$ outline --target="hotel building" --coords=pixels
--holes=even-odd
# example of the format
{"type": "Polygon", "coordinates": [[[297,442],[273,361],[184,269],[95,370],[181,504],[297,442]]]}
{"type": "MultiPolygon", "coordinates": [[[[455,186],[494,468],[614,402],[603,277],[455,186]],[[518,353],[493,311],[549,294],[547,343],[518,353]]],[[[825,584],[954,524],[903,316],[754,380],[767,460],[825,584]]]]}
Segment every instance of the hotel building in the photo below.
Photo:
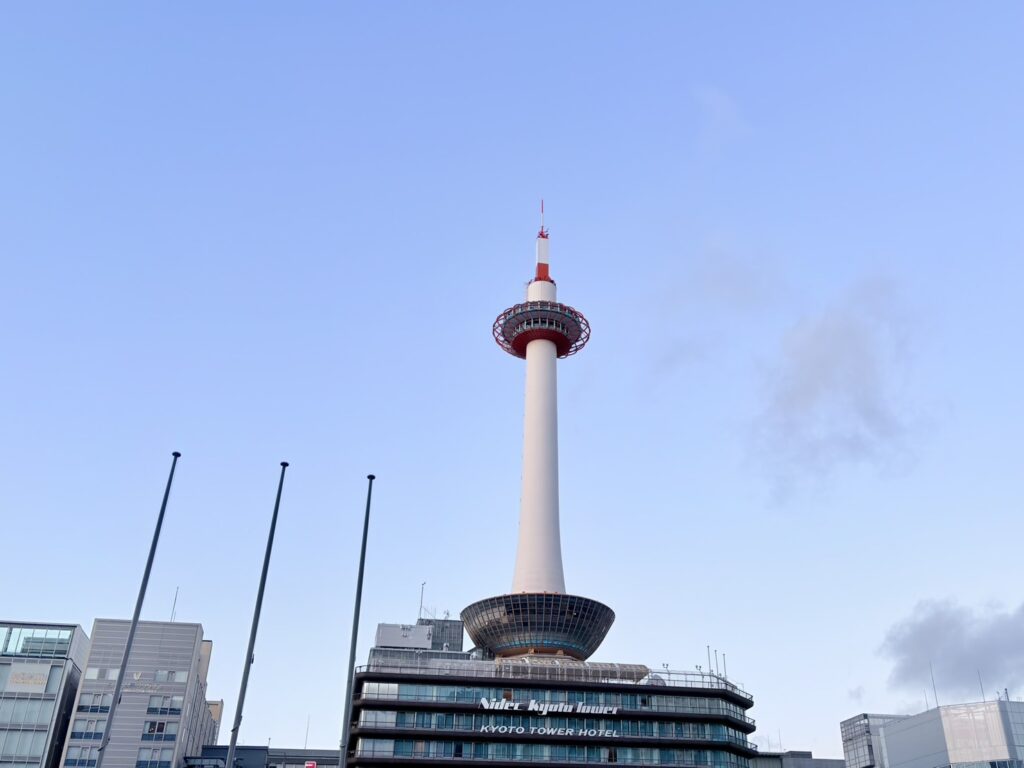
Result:
{"type": "MultiPolygon", "coordinates": [[[[138,624],[127,666],[125,679],[103,762],[103,768],[181,768],[186,755],[199,754],[204,745],[216,743],[219,725],[213,713],[220,711],[223,702],[208,702],[206,698],[207,677],[213,642],[204,639],[201,624],[143,621],[138,624]]],[[[68,768],[91,768],[95,766],[131,621],[99,619],[93,625],[92,640],[85,671],[75,706],[74,721],[65,747],[62,765],[68,768]]]]}

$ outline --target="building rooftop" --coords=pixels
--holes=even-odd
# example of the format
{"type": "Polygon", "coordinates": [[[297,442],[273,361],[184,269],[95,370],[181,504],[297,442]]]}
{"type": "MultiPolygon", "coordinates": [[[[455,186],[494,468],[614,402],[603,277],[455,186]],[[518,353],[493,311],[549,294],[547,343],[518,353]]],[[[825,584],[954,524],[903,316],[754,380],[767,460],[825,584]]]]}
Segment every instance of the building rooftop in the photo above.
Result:
{"type": "Polygon", "coordinates": [[[372,664],[356,668],[358,673],[466,677],[484,679],[542,681],[562,683],[572,682],[672,687],[723,691],[751,702],[753,697],[736,683],[718,675],[701,672],[662,670],[655,671],[644,665],[577,661],[570,658],[545,655],[502,658],[492,661],[424,659],[418,663],[412,663],[406,658],[392,662],[386,658],[376,658],[372,664]]]}

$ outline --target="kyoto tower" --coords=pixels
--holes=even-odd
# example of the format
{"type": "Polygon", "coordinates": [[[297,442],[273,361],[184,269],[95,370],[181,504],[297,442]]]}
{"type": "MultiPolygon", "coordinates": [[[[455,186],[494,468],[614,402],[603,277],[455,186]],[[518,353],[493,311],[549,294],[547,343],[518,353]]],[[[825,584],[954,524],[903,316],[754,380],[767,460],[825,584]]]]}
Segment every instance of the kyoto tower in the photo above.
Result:
{"type": "Polygon", "coordinates": [[[600,602],[566,593],[562,564],[559,518],[557,410],[557,360],[578,353],[588,342],[591,328],[581,312],[556,300],[556,285],[550,274],[549,235],[543,224],[536,239],[536,271],[528,286],[526,301],[503,311],[494,322],[493,335],[499,346],[511,355],[527,360],[521,505],[516,564],[511,593],[478,601],[463,610],[461,617],[473,642],[501,657],[535,654],[555,654],[582,660],[588,658],[602,642],[614,620],[614,612],[600,602]]]}

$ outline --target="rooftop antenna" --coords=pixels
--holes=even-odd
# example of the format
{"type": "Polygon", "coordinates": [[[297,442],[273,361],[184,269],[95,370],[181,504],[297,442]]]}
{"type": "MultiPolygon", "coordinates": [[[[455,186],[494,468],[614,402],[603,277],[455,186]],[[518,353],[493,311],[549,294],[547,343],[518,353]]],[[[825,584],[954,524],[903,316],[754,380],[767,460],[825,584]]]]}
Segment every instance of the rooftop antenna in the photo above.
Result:
{"type": "Polygon", "coordinates": [[[172,605],[172,609],[170,617],[170,622],[174,622],[175,617],[176,613],[176,605],[178,597],[180,586],[176,586],[174,598],[172,605]]]}
{"type": "Polygon", "coordinates": [[[726,679],[728,676],[727,672],[726,655],[723,650],[722,657],[723,674],[726,679]]]}
{"type": "Polygon", "coordinates": [[[720,674],[719,668],[719,664],[718,651],[716,648],[714,652],[715,656],[715,669],[716,675],[720,674]]]}
{"type": "Polygon", "coordinates": [[[308,749],[308,739],[310,723],[310,716],[311,715],[307,714],[307,722],[305,738],[304,743],[304,749],[308,749]]]}
{"type": "Polygon", "coordinates": [[[934,698],[937,708],[939,705],[933,667],[931,660],[929,662],[929,666],[931,678],[933,689],[934,698]]]}
{"type": "Polygon", "coordinates": [[[420,602],[419,604],[418,621],[421,617],[422,619],[423,609],[424,592],[426,581],[422,581],[421,584],[420,602]]]}
{"type": "Polygon", "coordinates": [[[985,692],[982,681],[981,673],[979,668],[977,671],[979,686],[981,690],[982,700],[983,702],[986,701],[986,697],[985,692]]]}
{"type": "Polygon", "coordinates": [[[541,215],[541,224],[539,232],[537,237],[546,239],[548,236],[548,232],[545,227],[544,222],[544,201],[545,200],[541,199],[540,211],[541,215]]]}
{"type": "Polygon", "coordinates": [[[711,674],[711,670],[713,669],[711,661],[711,655],[710,644],[706,645],[708,660],[708,674],[711,674]]]}

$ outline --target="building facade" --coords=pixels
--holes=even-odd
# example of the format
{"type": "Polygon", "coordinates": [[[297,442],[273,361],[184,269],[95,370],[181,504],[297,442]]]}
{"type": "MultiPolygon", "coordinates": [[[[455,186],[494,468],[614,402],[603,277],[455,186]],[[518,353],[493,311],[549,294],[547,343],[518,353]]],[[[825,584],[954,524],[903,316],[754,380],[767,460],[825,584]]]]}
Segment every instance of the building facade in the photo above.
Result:
{"type": "MultiPolygon", "coordinates": [[[[275,748],[264,746],[237,746],[234,759],[235,768],[335,768],[338,764],[339,750],[275,748]]],[[[201,755],[186,757],[185,768],[223,768],[227,758],[228,746],[210,745],[203,747],[201,755]]]]}
{"type": "MultiPolygon", "coordinates": [[[[203,639],[203,630],[200,624],[143,621],[138,624],[118,706],[103,761],[104,768],[181,768],[186,754],[200,754],[203,745],[216,743],[219,726],[212,713],[219,703],[206,700],[207,677],[213,642],[203,639]]],[[[65,748],[62,765],[71,768],[92,768],[95,764],[131,622],[123,620],[98,619],[94,622],[91,647],[75,707],[74,720],[65,748]]]]}
{"type": "Polygon", "coordinates": [[[864,768],[869,765],[878,768],[1024,768],[1024,702],[996,700],[941,706],[910,716],[862,714],[842,722],[841,727],[847,768],[864,768]]]}
{"type": "Polygon", "coordinates": [[[65,624],[46,624],[0,621],[0,768],[55,768],[59,763],[88,650],[89,639],[80,626],[65,624]]]}
{"type": "Polygon", "coordinates": [[[1024,768],[1024,703],[999,700],[942,706],[885,725],[881,730],[886,768],[1024,768]]]}
{"type": "Polygon", "coordinates": [[[844,759],[814,758],[811,751],[786,750],[773,752],[760,751],[756,757],[751,760],[751,768],[844,768],[845,764],[844,759]]]}
{"type": "Polygon", "coordinates": [[[884,748],[881,735],[881,729],[888,724],[904,719],[906,715],[878,714],[862,713],[841,722],[840,727],[846,768],[884,768],[883,752],[884,748]]]}
{"type": "Polygon", "coordinates": [[[441,661],[429,660],[419,665],[387,665],[379,652],[376,663],[357,671],[353,710],[356,724],[351,734],[355,745],[349,765],[402,765],[445,760],[469,760],[502,766],[530,764],[554,766],[594,763],[729,768],[748,768],[757,749],[747,740],[755,725],[745,712],[752,706],[752,697],[730,682],[717,676],[697,673],[653,672],[645,666],[528,658],[441,661]]]}

